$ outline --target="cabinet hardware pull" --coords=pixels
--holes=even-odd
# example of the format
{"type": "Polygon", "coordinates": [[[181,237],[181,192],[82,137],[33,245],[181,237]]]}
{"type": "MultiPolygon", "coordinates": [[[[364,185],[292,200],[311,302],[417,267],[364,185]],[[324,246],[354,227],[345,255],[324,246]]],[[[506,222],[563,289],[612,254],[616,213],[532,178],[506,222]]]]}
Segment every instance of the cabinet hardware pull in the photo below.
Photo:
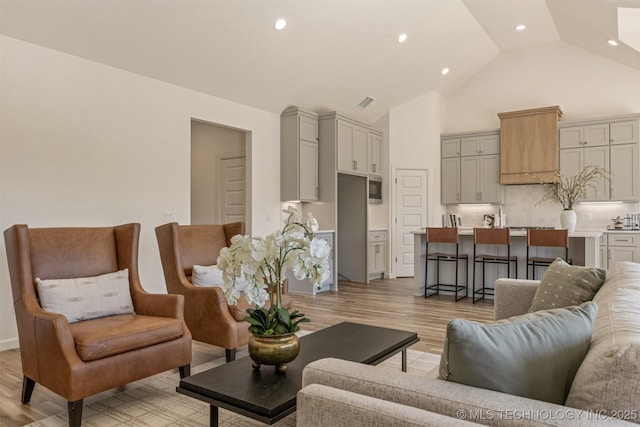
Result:
{"type": "Polygon", "coordinates": [[[374,253],[380,253],[380,246],[378,245],[376,245],[376,252],[374,253]]]}
{"type": "Polygon", "coordinates": [[[459,202],[460,198],[460,193],[458,193],[460,192],[456,193],[456,200],[458,200],[459,202]]]}
{"type": "Polygon", "coordinates": [[[376,164],[374,164],[376,163],[372,164],[372,171],[375,172],[376,172],[376,164]]]}
{"type": "Polygon", "coordinates": [[[357,170],[357,162],[358,161],[354,160],[352,162],[352,168],[355,170],[357,170]]]}

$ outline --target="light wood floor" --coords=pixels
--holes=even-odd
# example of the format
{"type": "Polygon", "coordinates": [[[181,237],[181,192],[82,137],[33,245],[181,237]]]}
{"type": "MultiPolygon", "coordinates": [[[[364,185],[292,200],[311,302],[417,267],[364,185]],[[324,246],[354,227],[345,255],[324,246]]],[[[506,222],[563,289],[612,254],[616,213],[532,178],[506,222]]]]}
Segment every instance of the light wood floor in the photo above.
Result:
{"type": "MultiPolygon", "coordinates": [[[[292,294],[296,308],[305,313],[313,321],[302,325],[304,330],[315,331],[343,321],[349,321],[418,332],[421,341],[410,348],[420,351],[438,353],[442,351],[447,323],[456,317],[484,322],[493,320],[493,305],[491,301],[472,304],[470,298],[455,303],[452,297],[438,296],[425,299],[413,295],[413,279],[387,279],[373,281],[368,285],[345,282],[340,283],[338,292],[328,292],[315,296],[292,294]]],[[[67,402],[61,397],[36,384],[30,405],[20,404],[22,377],[19,349],[0,352],[0,426],[8,427],[21,426],[67,410],[67,402]]],[[[193,367],[224,356],[224,350],[210,345],[193,341],[193,367]]],[[[102,399],[107,395],[126,390],[130,385],[84,399],[86,403],[102,399]]]]}

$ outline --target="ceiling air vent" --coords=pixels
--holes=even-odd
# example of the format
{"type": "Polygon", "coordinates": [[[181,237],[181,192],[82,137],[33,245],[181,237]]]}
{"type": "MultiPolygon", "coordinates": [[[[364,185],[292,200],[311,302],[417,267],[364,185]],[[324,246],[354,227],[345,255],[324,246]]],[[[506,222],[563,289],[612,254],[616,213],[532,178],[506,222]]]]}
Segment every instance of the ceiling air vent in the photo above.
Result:
{"type": "Polygon", "coordinates": [[[364,109],[365,109],[375,100],[373,97],[367,96],[357,105],[357,108],[364,109]]]}

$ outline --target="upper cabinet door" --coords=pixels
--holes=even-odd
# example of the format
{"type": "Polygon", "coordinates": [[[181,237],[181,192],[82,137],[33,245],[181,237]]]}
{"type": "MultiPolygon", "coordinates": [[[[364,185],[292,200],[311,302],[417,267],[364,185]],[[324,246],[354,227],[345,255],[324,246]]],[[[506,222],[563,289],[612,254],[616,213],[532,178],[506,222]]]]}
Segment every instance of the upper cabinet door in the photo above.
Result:
{"type": "Polygon", "coordinates": [[[305,116],[299,116],[299,124],[300,140],[302,140],[317,143],[318,141],[318,120],[309,118],[305,116]]]}
{"type": "Polygon", "coordinates": [[[316,143],[302,140],[300,143],[299,159],[300,177],[299,188],[301,201],[317,201],[319,196],[318,175],[318,144],[316,143]]]}
{"type": "Polygon", "coordinates": [[[442,153],[442,158],[458,157],[461,153],[461,149],[460,146],[461,142],[460,138],[455,138],[453,139],[443,139],[441,147],[442,153]]]}
{"type": "Polygon", "coordinates": [[[338,148],[338,170],[344,172],[350,173],[367,174],[369,166],[368,148],[369,144],[368,139],[369,134],[368,129],[346,121],[338,120],[338,140],[337,144],[338,148]]]}
{"type": "Polygon", "coordinates": [[[609,145],[609,123],[603,123],[601,124],[597,124],[584,126],[583,135],[583,146],[587,147],[609,145]]]}
{"type": "Polygon", "coordinates": [[[569,127],[564,127],[559,129],[559,143],[560,149],[571,148],[579,148],[583,146],[582,142],[584,141],[583,130],[583,126],[573,126],[569,127]]]}
{"type": "Polygon", "coordinates": [[[350,123],[339,120],[337,125],[338,127],[337,152],[337,167],[339,171],[348,172],[354,172],[356,168],[353,162],[353,148],[355,136],[355,130],[354,125],[350,124],[350,123]]]}
{"type": "Polygon", "coordinates": [[[640,201],[640,184],[638,144],[627,144],[617,145],[610,146],[610,161],[612,177],[611,180],[611,200],[621,201],[636,202],[640,201]]]}
{"type": "Polygon", "coordinates": [[[611,144],[639,144],[639,124],[638,120],[628,120],[630,121],[613,122],[610,126],[610,140],[611,144]]]}
{"type": "Polygon", "coordinates": [[[378,134],[374,133],[369,133],[369,149],[370,153],[369,172],[371,174],[382,175],[382,136],[378,134]]]}
{"type": "Polygon", "coordinates": [[[367,129],[357,126],[354,129],[353,159],[355,166],[355,171],[359,173],[367,174],[369,167],[369,158],[368,154],[369,140],[369,134],[367,129]]]}

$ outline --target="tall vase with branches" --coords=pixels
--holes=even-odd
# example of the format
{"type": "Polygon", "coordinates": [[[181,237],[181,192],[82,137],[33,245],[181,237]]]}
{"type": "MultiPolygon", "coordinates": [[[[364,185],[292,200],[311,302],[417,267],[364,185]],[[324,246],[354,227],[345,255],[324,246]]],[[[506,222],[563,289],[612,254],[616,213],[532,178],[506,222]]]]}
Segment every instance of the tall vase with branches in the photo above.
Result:
{"type": "Polygon", "coordinates": [[[563,208],[563,212],[561,215],[561,226],[573,233],[576,223],[576,215],[573,209],[575,203],[585,198],[589,189],[592,189],[597,195],[598,191],[598,183],[602,180],[609,180],[611,175],[604,167],[593,165],[587,165],[575,175],[566,176],[557,171],[555,173],[556,182],[545,182],[534,175],[535,179],[542,184],[547,187],[547,191],[541,199],[535,205],[551,200],[559,202],[563,208]]]}

